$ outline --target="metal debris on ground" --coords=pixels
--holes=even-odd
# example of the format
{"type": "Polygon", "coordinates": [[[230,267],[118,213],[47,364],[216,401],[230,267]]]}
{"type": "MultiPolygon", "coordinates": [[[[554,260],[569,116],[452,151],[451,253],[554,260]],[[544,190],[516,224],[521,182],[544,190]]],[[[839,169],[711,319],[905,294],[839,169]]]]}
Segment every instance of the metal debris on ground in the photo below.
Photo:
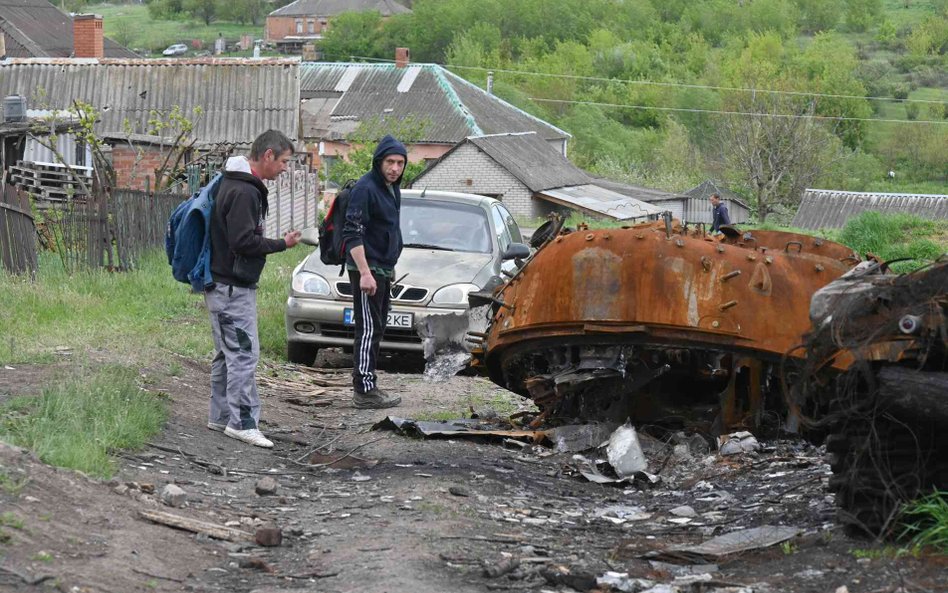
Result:
{"type": "Polygon", "coordinates": [[[728,456],[754,452],[760,449],[760,444],[754,435],[746,431],[740,431],[734,433],[718,436],[718,453],[722,456],[728,456]]]}
{"type": "Polygon", "coordinates": [[[392,416],[389,416],[372,426],[372,430],[393,430],[402,434],[425,437],[434,437],[506,439],[515,439],[535,443],[541,443],[547,439],[547,432],[540,430],[530,430],[508,429],[499,428],[497,422],[487,422],[477,419],[459,419],[441,422],[429,421],[420,421],[392,416]]]}
{"type": "Polygon", "coordinates": [[[638,440],[635,428],[628,423],[614,430],[610,437],[606,449],[607,459],[618,477],[625,478],[647,469],[648,465],[638,440]]]}
{"type": "Polygon", "coordinates": [[[654,558],[665,558],[670,557],[676,559],[684,557],[695,559],[700,561],[721,558],[730,555],[775,545],[792,538],[801,533],[799,528],[787,526],[761,526],[752,528],[737,530],[711,539],[696,545],[675,545],[667,547],[661,552],[648,555],[654,558]]]}

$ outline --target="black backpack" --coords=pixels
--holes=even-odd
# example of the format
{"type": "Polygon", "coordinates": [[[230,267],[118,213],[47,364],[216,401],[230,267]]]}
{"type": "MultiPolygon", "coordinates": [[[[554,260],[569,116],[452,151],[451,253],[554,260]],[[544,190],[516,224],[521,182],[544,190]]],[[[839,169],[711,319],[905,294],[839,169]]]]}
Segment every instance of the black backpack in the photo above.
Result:
{"type": "Polygon", "coordinates": [[[343,186],[333,201],[323,220],[318,226],[320,259],[325,265],[344,265],[346,261],[346,253],[345,244],[342,234],[346,219],[346,213],[348,206],[350,191],[357,181],[350,179],[343,186]]]}

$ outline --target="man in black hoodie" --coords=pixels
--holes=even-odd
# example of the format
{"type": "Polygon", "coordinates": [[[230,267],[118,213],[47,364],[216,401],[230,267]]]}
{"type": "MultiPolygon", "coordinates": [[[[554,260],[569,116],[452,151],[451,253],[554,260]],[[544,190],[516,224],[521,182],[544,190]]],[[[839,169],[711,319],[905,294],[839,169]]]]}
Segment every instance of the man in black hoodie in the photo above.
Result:
{"type": "Polygon", "coordinates": [[[353,316],[355,323],[353,379],[354,389],[353,403],[358,408],[385,408],[399,405],[401,398],[378,389],[376,372],[377,358],[390,307],[390,287],[395,274],[394,269],[402,249],[402,239],[400,227],[400,183],[407,161],[407,151],[404,145],[388,134],[379,143],[374,153],[372,170],[361,177],[351,191],[343,234],[347,252],[347,265],[351,287],[359,286],[360,291],[353,290],[353,316]]]}
{"type": "Polygon", "coordinates": [[[259,431],[260,404],[254,372],[260,355],[257,327],[256,288],[268,254],[282,251],[297,245],[300,231],[288,231],[281,240],[264,238],[264,221],[268,208],[268,191],[262,180],[272,180],[285,171],[293,153],[293,144],[284,134],[271,129],[257,137],[251,147],[249,159],[242,156],[228,158],[215,201],[210,223],[211,249],[211,273],[214,284],[204,293],[214,336],[215,354],[211,367],[211,392],[208,428],[256,446],[270,448],[274,444],[259,431]]]}

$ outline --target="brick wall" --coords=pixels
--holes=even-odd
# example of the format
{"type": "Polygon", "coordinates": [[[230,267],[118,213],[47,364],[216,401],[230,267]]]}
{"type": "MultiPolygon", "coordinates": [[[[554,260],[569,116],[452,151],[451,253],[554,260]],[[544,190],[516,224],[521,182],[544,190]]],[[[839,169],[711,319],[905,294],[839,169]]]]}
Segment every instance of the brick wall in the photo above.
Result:
{"type": "Polygon", "coordinates": [[[513,215],[528,217],[539,217],[544,215],[550,210],[532,196],[532,192],[510,173],[473,145],[469,143],[461,146],[429,171],[412,186],[416,189],[427,187],[434,189],[489,195],[501,199],[513,215]]]}
{"type": "Polygon", "coordinates": [[[267,41],[274,41],[281,40],[288,36],[322,34],[329,28],[328,20],[323,17],[308,16],[306,17],[267,17],[266,22],[266,29],[265,36],[267,41]],[[302,30],[298,32],[296,24],[298,20],[302,22],[302,30]],[[325,25],[321,22],[324,20],[328,21],[325,25]],[[313,30],[310,29],[311,22],[313,30]]]}
{"type": "Polygon", "coordinates": [[[112,160],[116,175],[116,186],[122,188],[145,190],[147,177],[148,188],[154,188],[154,171],[164,160],[166,153],[153,146],[142,146],[138,147],[143,151],[140,160],[136,151],[126,145],[117,145],[112,148],[112,160]]]}
{"type": "Polygon", "coordinates": [[[76,14],[73,19],[74,58],[104,58],[103,21],[101,16],[90,14],[76,14]]]}

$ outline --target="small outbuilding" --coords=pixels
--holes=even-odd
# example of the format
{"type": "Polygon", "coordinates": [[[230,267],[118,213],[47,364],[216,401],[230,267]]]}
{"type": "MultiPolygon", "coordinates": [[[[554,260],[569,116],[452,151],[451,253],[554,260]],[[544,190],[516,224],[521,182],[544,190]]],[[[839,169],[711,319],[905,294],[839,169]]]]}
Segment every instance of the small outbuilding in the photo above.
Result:
{"type": "Polygon", "coordinates": [[[430,188],[479,194],[501,199],[513,215],[532,218],[544,217],[554,211],[575,210],[591,216],[623,220],[654,218],[663,210],[639,200],[596,185],[593,179],[573,164],[555,147],[535,132],[472,136],[464,139],[431,165],[413,181],[412,188],[430,188]]]}
{"type": "Polygon", "coordinates": [[[688,223],[702,223],[711,224],[712,220],[711,206],[709,201],[712,194],[718,194],[722,202],[727,206],[732,224],[740,224],[748,222],[751,217],[751,208],[736,194],[717,182],[711,180],[707,180],[697,186],[684,192],[677,200],[676,208],[668,208],[674,211],[675,216],[688,223]]]}

